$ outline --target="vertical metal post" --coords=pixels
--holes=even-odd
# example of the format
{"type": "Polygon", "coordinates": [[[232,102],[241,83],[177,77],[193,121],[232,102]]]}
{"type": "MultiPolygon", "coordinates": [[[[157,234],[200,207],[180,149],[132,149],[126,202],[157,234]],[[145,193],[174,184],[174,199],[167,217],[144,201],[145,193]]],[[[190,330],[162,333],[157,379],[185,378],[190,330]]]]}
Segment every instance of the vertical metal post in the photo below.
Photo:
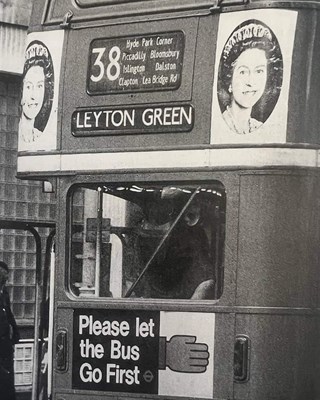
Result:
{"type": "Polygon", "coordinates": [[[97,217],[97,221],[96,244],[96,249],[95,272],[95,296],[99,298],[100,292],[100,275],[101,259],[101,255],[102,233],[102,228],[103,206],[103,193],[101,188],[99,186],[98,191],[98,198],[97,217]]]}
{"type": "Polygon", "coordinates": [[[35,310],[34,335],[33,358],[33,363],[32,386],[32,400],[38,400],[38,371],[39,359],[39,331],[40,315],[41,293],[41,245],[41,239],[39,234],[34,228],[30,226],[27,230],[34,236],[36,245],[36,275],[35,310]]]}
{"type": "Polygon", "coordinates": [[[49,318],[48,341],[48,394],[48,398],[51,398],[52,392],[52,382],[53,360],[53,330],[54,308],[54,292],[55,286],[54,288],[55,270],[55,253],[53,248],[51,253],[50,274],[50,291],[49,314],[49,318]]]}
{"type": "MultiPolygon", "coordinates": [[[[55,274],[55,246],[54,237],[57,231],[52,230],[49,235],[46,242],[46,248],[45,259],[42,283],[42,310],[40,328],[40,338],[39,345],[41,350],[45,339],[43,334],[46,333],[48,342],[47,358],[48,362],[47,369],[47,378],[45,383],[47,386],[47,395],[50,399],[52,388],[52,378],[53,362],[52,358],[53,350],[53,324],[54,312],[55,274]],[[48,319],[45,318],[45,314],[43,314],[48,312],[48,319]],[[47,321],[46,325],[43,321],[47,321]],[[49,303],[47,309],[47,302],[49,303]]],[[[40,373],[42,360],[39,357],[38,372],[40,373]]],[[[40,383],[38,381],[38,392],[41,393],[40,383]]],[[[39,350],[39,356],[41,355],[39,350]]]]}

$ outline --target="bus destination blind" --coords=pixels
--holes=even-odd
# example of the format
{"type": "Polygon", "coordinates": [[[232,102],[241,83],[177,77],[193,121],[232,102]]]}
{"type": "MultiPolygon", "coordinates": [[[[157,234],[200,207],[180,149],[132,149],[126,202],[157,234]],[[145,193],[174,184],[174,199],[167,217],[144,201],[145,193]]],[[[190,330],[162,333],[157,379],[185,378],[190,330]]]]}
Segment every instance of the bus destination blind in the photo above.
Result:
{"type": "Polygon", "coordinates": [[[183,32],[177,31],[141,36],[133,36],[108,39],[104,38],[92,40],[90,47],[87,81],[87,90],[89,94],[94,95],[116,93],[161,90],[174,90],[179,88],[181,81],[185,38],[183,32]]]}
{"type": "Polygon", "coordinates": [[[160,133],[169,133],[190,132],[193,128],[195,116],[194,107],[188,103],[173,104],[141,105],[131,106],[105,107],[86,109],[78,109],[72,113],[71,129],[73,136],[103,136],[108,135],[160,133]]]}

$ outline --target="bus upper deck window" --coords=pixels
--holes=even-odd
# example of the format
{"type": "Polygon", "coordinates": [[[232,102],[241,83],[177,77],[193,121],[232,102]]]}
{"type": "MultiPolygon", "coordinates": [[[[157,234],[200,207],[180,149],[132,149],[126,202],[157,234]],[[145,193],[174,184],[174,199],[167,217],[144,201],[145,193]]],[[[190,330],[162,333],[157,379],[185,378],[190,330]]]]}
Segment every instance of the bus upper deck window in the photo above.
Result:
{"type": "Polygon", "coordinates": [[[214,182],[206,185],[154,184],[126,184],[122,185],[106,184],[78,186],[72,191],[72,213],[70,267],[70,288],[76,296],[85,297],[140,298],[171,299],[215,299],[220,297],[222,292],[225,212],[225,191],[220,183],[214,182]]]}

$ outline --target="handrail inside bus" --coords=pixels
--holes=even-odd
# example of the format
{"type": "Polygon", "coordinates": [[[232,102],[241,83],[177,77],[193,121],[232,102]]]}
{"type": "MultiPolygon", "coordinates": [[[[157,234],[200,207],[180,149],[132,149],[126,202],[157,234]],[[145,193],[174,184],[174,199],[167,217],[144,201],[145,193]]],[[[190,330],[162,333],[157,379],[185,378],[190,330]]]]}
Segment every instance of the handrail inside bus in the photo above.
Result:
{"type": "MultiPolygon", "coordinates": [[[[79,7],[80,8],[90,8],[106,6],[115,5],[126,3],[132,3],[139,2],[142,0],[75,0],[75,2],[79,7]]],[[[215,0],[213,6],[213,7],[228,6],[238,5],[250,3],[252,1],[248,0],[215,0]]],[[[149,0],[144,0],[144,2],[151,1],[149,0]]]]}
{"type": "MultiPolygon", "coordinates": [[[[75,3],[81,8],[87,8],[103,6],[111,5],[115,5],[123,3],[128,3],[140,1],[141,0],[75,0],[75,3]]],[[[149,0],[143,0],[146,1],[151,1],[149,0]]]]}

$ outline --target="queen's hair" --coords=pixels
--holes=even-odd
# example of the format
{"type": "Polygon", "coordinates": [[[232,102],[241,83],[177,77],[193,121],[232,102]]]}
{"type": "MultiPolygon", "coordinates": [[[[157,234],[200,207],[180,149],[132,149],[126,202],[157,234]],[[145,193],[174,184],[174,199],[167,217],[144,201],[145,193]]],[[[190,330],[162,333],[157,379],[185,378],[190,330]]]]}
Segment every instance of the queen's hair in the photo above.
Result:
{"type": "Polygon", "coordinates": [[[23,72],[23,80],[30,69],[37,66],[42,68],[44,73],[44,98],[43,103],[41,109],[35,119],[34,127],[41,131],[43,131],[47,123],[52,107],[53,98],[54,94],[54,72],[52,60],[51,55],[46,47],[42,42],[36,41],[31,42],[26,51],[26,55],[23,72]],[[31,48],[37,48],[37,47],[42,49],[42,51],[30,51],[31,48]]]}

